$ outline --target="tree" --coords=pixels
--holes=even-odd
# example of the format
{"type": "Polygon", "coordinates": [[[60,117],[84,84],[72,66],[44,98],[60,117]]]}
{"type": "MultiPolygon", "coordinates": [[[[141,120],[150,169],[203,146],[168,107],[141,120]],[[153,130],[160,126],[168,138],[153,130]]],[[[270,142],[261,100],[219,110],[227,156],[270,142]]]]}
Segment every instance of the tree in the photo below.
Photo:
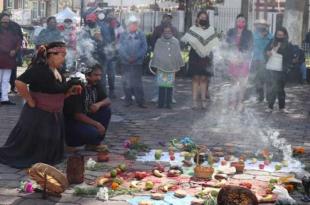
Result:
{"type": "Polygon", "coordinates": [[[290,41],[294,44],[300,45],[302,41],[303,29],[303,16],[305,4],[305,0],[293,0],[295,1],[286,0],[285,10],[283,24],[287,29],[289,34],[290,41]]]}

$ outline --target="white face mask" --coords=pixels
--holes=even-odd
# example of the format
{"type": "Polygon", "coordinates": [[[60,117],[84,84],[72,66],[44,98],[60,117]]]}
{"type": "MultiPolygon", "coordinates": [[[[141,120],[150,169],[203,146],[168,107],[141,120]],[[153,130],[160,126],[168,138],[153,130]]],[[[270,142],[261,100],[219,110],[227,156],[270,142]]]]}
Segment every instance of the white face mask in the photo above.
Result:
{"type": "Polygon", "coordinates": [[[106,16],[102,13],[100,13],[99,15],[98,13],[98,18],[99,20],[103,20],[105,17],[106,16]]]}

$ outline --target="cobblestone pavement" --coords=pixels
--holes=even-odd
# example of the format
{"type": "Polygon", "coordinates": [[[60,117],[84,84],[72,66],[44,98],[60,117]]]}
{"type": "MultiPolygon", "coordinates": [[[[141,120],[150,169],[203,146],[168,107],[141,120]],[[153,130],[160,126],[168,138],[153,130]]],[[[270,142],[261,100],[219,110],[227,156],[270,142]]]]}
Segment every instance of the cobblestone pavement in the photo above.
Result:
{"type": "MultiPolygon", "coordinates": [[[[266,107],[264,103],[258,104],[252,98],[245,102],[244,108],[240,111],[228,108],[226,100],[228,85],[223,83],[213,83],[211,90],[211,98],[207,110],[191,110],[191,85],[189,79],[178,79],[175,93],[176,103],[171,110],[157,108],[155,104],[150,102],[154,91],[154,82],[152,77],[144,77],[144,85],[148,109],[143,109],[133,106],[127,108],[123,106],[123,101],[118,98],[122,96],[119,76],[117,80],[117,99],[113,100],[113,118],[105,141],[109,146],[113,154],[123,154],[123,141],[132,135],[140,135],[144,142],[152,148],[161,147],[162,142],[166,143],[172,138],[190,135],[196,142],[214,146],[232,142],[240,150],[250,150],[254,152],[261,148],[271,146],[272,142],[267,138],[271,133],[279,132],[279,138],[284,138],[291,146],[304,146],[307,154],[300,158],[308,172],[310,167],[310,127],[309,120],[310,100],[309,85],[289,85],[287,89],[287,113],[281,113],[277,111],[270,113],[265,112],[266,107]]],[[[94,205],[98,204],[125,205],[129,196],[116,197],[109,202],[103,202],[90,198],[84,198],[73,196],[73,187],[67,190],[60,199],[51,197],[47,200],[42,200],[38,194],[25,195],[16,191],[20,180],[27,179],[25,170],[18,170],[0,164],[0,204],[32,205],[67,204],[85,204],[94,205]]],[[[4,144],[11,130],[17,121],[23,103],[18,96],[10,96],[19,104],[15,106],[0,106],[0,145],[4,144]]],[[[93,179],[102,172],[86,171],[86,178],[93,179]]],[[[137,162],[134,169],[147,169],[149,165],[137,162]]],[[[279,158],[282,154],[278,149],[273,150],[279,158]]],[[[93,157],[94,153],[83,151],[83,154],[93,157]]],[[[64,171],[64,163],[57,166],[64,171]]],[[[293,196],[298,199],[301,195],[297,195],[293,196]]]]}

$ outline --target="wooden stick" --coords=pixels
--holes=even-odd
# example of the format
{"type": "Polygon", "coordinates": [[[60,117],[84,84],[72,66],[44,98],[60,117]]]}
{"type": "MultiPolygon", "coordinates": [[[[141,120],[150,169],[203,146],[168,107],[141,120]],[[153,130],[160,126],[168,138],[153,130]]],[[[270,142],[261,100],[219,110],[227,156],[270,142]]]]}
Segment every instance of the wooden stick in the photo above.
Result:
{"type": "Polygon", "coordinates": [[[42,196],[43,199],[47,199],[47,175],[48,174],[44,173],[44,184],[42,196]]]}

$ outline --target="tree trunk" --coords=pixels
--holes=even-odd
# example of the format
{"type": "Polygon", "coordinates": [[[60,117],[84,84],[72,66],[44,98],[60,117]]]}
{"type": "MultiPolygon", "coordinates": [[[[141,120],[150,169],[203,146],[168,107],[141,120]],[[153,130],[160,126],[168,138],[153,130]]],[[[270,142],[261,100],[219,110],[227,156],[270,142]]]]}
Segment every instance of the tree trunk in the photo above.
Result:
{"type": "Polygon", "coordinates": [[[241,3],[241,12],[246,18],[248,21],[249,6],[249,0],[242,0],[241,3]]]}
{"type": "Polygon", "coordinates": [[[301,45],[302,41],[303,23],[303,16],[305,4],[305,0],[299,0],[289,1],[287,0],[286,3],[284,17],[283,25],[287,28],[289,34],[289,38],[290,42],[294,44],[301,45]]]}
{"type": "Polygon", "coordinates": [[[302,40],[306,39],[305,38],[305,35],[308,31],[309,27],[308,29],[309,21],[309,0],[306,0],[305,3],[303,18],[303,25],[302,40]]]}
{"type": "Polygon", "coordinates": [[[191,27],[192,23],[192,0],[186,0],[186,4],[185,17],[185,32],[191,27]]]}

